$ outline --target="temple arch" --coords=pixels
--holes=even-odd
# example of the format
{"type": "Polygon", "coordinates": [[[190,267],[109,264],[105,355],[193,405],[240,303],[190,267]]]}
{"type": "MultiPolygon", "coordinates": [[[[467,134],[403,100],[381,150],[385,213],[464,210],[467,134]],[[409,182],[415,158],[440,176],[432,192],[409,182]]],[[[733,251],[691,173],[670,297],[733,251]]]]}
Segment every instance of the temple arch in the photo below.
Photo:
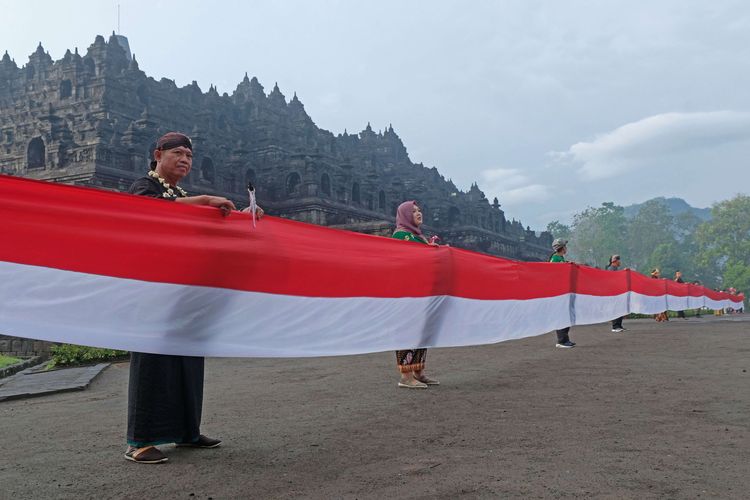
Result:
{"type": "Polygon", "coordinates": [[[46,150],[45,145],[41,137],[35,137],[29,142],[27,150],[27,168],[31,169],[38,168],[44,168],[46,163],[46,150]]]}
{"type": "Polygon", "coordinates": [[[60,94],[60,98],[63,99],[71,97],[72,93],[72,85],[71,80],[65,79],[60,82],[59,92],[60,94]]]}
{"type": "Polygon", "coordinates": [[[321,192],[326,195],[329,196],[331,195],[331,186],[330,177],[327,173],[323,173],[321,177],[321,192]]]}
{"type": "Polygon", "coordinates": [[[96,65],[93,59],[89,58],[90,57],[85,57],[84,59],[83,57],[83,62],[84,70],[87,72],[91,74],[91,76],[95,76],[96,74],[96,65]]]}
{"type": "Polygon", "coordinates": [[[286,192],[288,196],[291,195],[296,194],[298,190],[298,187],[301,181],[300,175],[296,172],[292,172],[287,176],[286,183],[286,192]]]}
{"type": "Polygon", "coordinates": [[[212,159],[209,157],[203,157],[200,170],[201,178],[206,181],[213,183],[215,180],[215,171],[212,159]]]}
{"type": "Polygon", "coordinates": [[[458,208],[454,207],[450,207],[448,213],[448,222],[449,226],[458,225],[460,222],[460,211],[458,208]]]}

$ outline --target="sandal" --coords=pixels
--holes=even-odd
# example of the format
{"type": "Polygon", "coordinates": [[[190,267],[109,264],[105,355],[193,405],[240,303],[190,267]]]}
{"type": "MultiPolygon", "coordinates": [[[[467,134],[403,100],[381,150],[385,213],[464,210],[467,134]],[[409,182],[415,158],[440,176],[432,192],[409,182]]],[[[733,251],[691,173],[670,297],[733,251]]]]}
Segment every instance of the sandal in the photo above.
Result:
{"type": "Polygon", "coordinates": [[[136,448],[131,446],[127,450],[124,456],[128,460],[139,463],[150,464],[155,464],[167,462],[168,459],[160,450],[153,446],[148,446],[141,448],[136,448]]]}
{"type": "Polygon", "coordinates": [[[440,385],[440,382],[437,380],[429,378],[425,376],[420,378],[416,378],[418,381],[429,386],[430,385],[440,385]]]}
{"type": "Polygon", "coordinates": [[[399,389],[400,388],[423,389],[427,389],[428,385],[415,379],[416,380],[414,380],[408,383],[400,382],[398,384],[399,389]]]}

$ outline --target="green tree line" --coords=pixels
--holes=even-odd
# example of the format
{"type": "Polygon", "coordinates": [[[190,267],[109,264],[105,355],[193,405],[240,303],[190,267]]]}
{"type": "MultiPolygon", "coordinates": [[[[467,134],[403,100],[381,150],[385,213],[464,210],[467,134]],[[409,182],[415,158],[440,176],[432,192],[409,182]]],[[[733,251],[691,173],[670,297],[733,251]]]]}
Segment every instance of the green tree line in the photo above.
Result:
{"type": "Polygon", "coordinates": [[[571,260],[600,268],[606,267],[612,254],[620,254],[624,266],[646,274],[655,268],[660,268],[663,277],[672,277],[677,270],[681,270],[686,281],[697,281],[712,288],[736,288],[747,295],[750,290],[750,196],[738,195],[733,198],[715,204],[711,209],[712,219],[704,223],[692,213],[672,214],[663,199],[654,199],[643,204],[637,214],[630,219],[625,216],[623,207],[608,201],[597,207],[589,207],[575,215],[570,226],[553,220],[547,227],[554,237],[568,239],[571,260]]]}

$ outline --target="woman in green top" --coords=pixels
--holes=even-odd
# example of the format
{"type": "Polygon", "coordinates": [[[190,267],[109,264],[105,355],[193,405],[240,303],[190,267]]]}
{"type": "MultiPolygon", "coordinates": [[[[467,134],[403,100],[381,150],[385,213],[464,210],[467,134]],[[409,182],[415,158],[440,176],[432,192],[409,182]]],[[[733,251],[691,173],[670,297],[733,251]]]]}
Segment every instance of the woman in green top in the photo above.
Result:
{"type": "MultiPolygon", "coordinates": [[[[398,387],[409,388],[426,388],[430,385],[439,385],[438,381],[427,377],[424,373],[426,354],[427,349],[396,350],[396,360],[401,376],[398,387]]],[[[428,241],[422,233],[419,227],[422,223],[423,217],[420,209],[415,201],[407,201],[398,206],[396,217],[396,229],[392,236],[394,238],[435,246],[435,236],[428,241]]]]}
{"type": "MultiPolygon", "coordinates": [[[[553,241],[552,247],[554,252],[551,256],[549,261],[555,263],[563,263],[568,262],[564,259],[567,252],[567,245],[568,241],[563,239],[558,238],[553,241]]],[[[557,340],[556,348],[573,348],[576,344],[570,340],[569,335],[570,326],[562,329],[556,330],[557,340]]]]}

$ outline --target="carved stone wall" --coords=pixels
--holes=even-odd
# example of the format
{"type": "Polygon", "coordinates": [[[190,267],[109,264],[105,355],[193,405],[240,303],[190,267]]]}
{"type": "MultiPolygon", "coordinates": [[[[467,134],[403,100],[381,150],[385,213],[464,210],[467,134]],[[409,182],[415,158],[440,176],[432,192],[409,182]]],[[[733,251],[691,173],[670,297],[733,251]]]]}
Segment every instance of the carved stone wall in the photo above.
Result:
{"type": "Polygon", "coordinates": [[[508,221],[496,198],[492,204],[475,183],[468,192],[462,192],[435,169],[412,163],[401,140],[391,126],[377,133],[368,125],[361,133],[335,135],[316,126],[295,94],[289,102],[276,85],[268,94],[256,78],[245,77],[231,95],[221,94],[212,86],[204,93],[195,82],[179,89],[173,81],[163,78],[159,82],[143,73],[121,38],[113,36],[107,41],[99,35],[83,56],[69,50],[61,60],[53,61],[40,45],[22,68],[6,53],[0,61],[0,173],[123,191],[147,170],[156,139],[165,132],[176,129],[193,137],[195,158],[192,171],[182,184],[188,192],[224,195],[241,205],[247,204],[245,186],[251,180],[256,187],[259,202],[272,214],[312,223],[377,234],[391,234],[396,206],[405,200],[416,199],[424,210],[426,229],[440,235],[445,243],[491,254],[527,260],[545,260],[550,251],[551,236],[545,232],[538,236],[516,220],[508,221]]]}
{"type": "Polygon", "coordinates": [[[0,354],[10,356],[27,357],[38,356],[49,357],[51,348],[54,344],[50,342],[0,335],[0,354]]]}

